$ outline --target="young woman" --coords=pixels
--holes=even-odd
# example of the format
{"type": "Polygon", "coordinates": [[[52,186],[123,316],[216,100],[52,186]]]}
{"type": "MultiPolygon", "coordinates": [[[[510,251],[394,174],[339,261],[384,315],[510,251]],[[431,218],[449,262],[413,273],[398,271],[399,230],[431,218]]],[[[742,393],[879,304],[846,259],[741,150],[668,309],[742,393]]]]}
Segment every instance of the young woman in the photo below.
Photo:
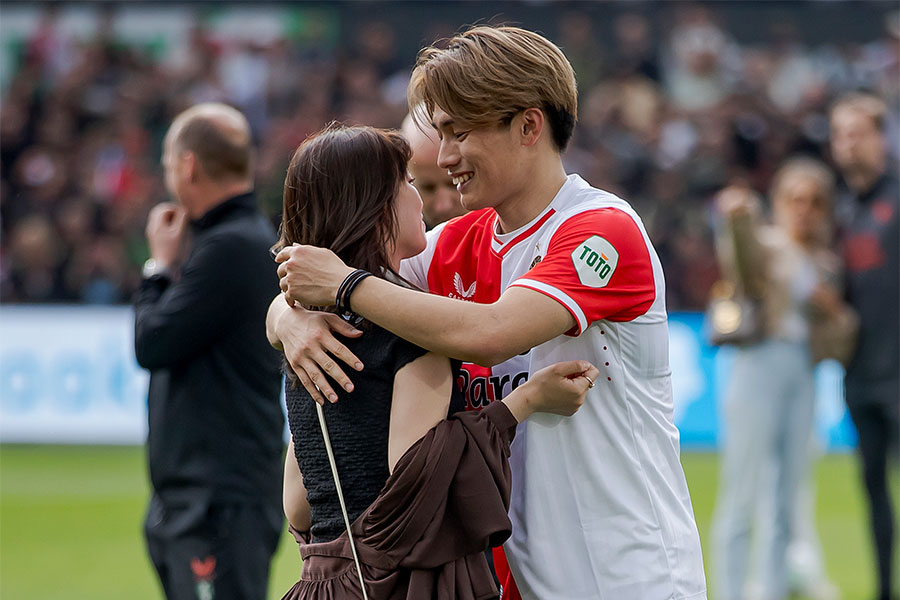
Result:
{"type": "MultiPolygon", "coordinates": [[[[361,323],[362,336],[346,339],[345,345],[366,367],[352,376],[352,391],[343,391],[323,406],[368,598],[489,598],[498,596],[483,551],[509,536],[509,447],[517,424],[536,411],[570,415],[577,410],[599,372],[585,360],[556,364],[535,373],[531,380],[480,413],[455,412],[463,405],[454,384],[456,364],[445,357],[424,350],[371,323],[361,323]]],[[[294,154],[285,181],[281,248],[296,243],[328,247],[346,262],[379,277],[403,283],[397,272],[401,261],[425,249],[422,202],[406,171],[411,149],[398,133],[371,128],[332,126],[306,140],[294,154]]],[[[286,392],[292,443],[285,470],[285,511],[301,546],[304,563],[302,578],[285,598],[361,598],[360,584],[313,401],[306,389],[290,380],[286,392]]],[[[272,342],[276,323],[267,323],[272,342]]]]}
{"type": "Polygon", "coordinates": [[[724,402],[724,440],[721,478],[714,531],[720,596],[724,598],[742,598],[749,566],[751,533],[760,505],[769,506],[771,535],[766,535],[761,576],[764,598],[780,599],[788,596],[786,549],[796,526],[796,495],[808,472],[814,412],[814,364],[827,357],[845,362],[852,352],[858,321],[851,309],[841,301],[839,259],[829,250],[831,235],[831,206],[834,178],[823,164],[804,157],[788,161],[774,176],[770,194],[772,206],[771,225],[763,224],[759,200],[747,189],[734,187],[721,191],[717,203],[723,219],[718,240],[723,271],[735,287],[760,308],[758,339],[738,346],[730,383],[724,402]],[[774,471],[773,485],[763,485],[766,468],[774,471]]]}

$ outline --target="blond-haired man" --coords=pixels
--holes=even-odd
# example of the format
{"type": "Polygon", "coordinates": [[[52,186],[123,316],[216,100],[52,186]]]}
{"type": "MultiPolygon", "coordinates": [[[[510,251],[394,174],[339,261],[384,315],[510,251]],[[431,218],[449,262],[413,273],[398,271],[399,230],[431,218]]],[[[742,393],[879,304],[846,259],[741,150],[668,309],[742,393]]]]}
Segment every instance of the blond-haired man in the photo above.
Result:
{"type": "Polygon", "coordinates": [[[845,380],[846,403],[859,435],[858,448],[869,505],[871,529],[877,560],[879,599],[893,598],[894,515],[887,475],[888,455],[897,455],[900,426],[900,370],[900,315],[897,308],[900,303],[900,186],[895,172],[889,170],[887,141],[885,133],[886,107],[881,99],[866,93],[854,93],[838,100],[831,109],[831,152],[848,192],[845,205],[848,214],[842,231],[847,277],[847,299],[860,316],[860,335],[857,349],[847,368],[845,380]]]}
{"type": "MultiPolygon", "coordinates": [[[[543,365],[575,358],[590,360],[602,370],[583,410],[573,418],[548,415],[520,425],[511,452],[513,483],[510,513],[514,531],[504,547],[522,597],[530,599],[705,599],[706,593],[699,539],[679,455],[679,436],[673,423],[663,271],[640,219],[626,202],[564,171],[560,155],[572,135],[577,113],[576,84],[572,68],[560,49],[539,35],[515,27],[476,27],[450,40],[446,48],[422,50],[408,90],[412,107],[422,101],[441,141],[438,164],[449,171],[469,213],[432,231],[426,252],[405,264],[404,277],[433,293],[423,294],[368,277],[347,300],[353,311],[430,350],[470,361],[459,377],[471,409],[500,399],[543,365]]],[[[352,269],[323,249],[300,246],[285,249],[277,259],[287,301],[317,305],[333,303],[339,286],[352,269]]],[[[276,300],[269,312],[294,368],[310,390],[331,390],[316,361],[341,385],[349,383],[332,361],[312,358],[321,349],[303,339],[308,316],[276,300]]],[[[335,356],[353,365],[353,356],[332,344],[335,356]]]]}

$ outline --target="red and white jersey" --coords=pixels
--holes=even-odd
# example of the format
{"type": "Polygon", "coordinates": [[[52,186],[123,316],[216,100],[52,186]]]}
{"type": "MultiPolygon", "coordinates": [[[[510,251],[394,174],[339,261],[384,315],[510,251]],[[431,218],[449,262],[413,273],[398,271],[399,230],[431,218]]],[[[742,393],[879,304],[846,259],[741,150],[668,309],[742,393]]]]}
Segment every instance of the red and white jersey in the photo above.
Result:
{"type": "Polygon", "coordinates": [[[468,365],[460,381],[472,409],[502,398],[534,372],[557,361],[587,359],[600,369],[599,378],[580,411],[570,418],[538,413],[519,426],[511,451],[513,533],[504,548],[523,599],[675,600],[707,598],[699,537],[680,460],[679,434],[673,420],[663,271],[641,221],[628,203],[571,175],[542,214],[515,232],[497,234],[497,215],[491,208],[463,215],[430,232],[426,251],[404,263],[401,275],[432,293],[480,303],[493,303],[508,286],[522,286],[556,299],[575,317],[574,329],[490,369],[468,365]]]}

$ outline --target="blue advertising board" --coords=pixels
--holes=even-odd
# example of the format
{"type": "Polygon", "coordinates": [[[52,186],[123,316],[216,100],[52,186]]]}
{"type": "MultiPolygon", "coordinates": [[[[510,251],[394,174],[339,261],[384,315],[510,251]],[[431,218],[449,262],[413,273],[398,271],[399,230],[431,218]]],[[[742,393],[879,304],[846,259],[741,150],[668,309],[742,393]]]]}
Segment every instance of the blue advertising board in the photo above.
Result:
{"type": "MultiPolygon", "coordinates": [[[[669,315],[670,352],[675,406],[675,422],[681,433],[682,448],[688,450],[713,450],[717,448],[722,434],[720,417],[721,405],[729,383],[735,349],[731,347],[712,347],[707,342],[704,327],[704,315],[700,313],[674,313],[669,315]]],[[[856,447],[856,433],[845,407],[843,396],[843,368],[834,361],[823,361],[816,369],[816,412],[815,433],[822,450],[844,452],[856,447]]]]}
{"type": "MultiPolygon", "coordinates": [[[[133,313],[130,307],[95,308],[91,307],[1,306],[0,311],[0,442],[142,444],[146,434],[146,402],[148,374],[136,364],[133,349],[133,313]]],[[[674,414],[684,450],[715,450],[720,439],[720,400],[728,383],[734,349],[710,347],[705,341],[702,313],[676,313],[670,315],[670,359],[673,376],[674,414]]],[[[817,370],[817,410],[816,433],[824,450],[845,451],[855,446],[855,432],[843,404],[840,365],[826,361],[817,370]]]]}

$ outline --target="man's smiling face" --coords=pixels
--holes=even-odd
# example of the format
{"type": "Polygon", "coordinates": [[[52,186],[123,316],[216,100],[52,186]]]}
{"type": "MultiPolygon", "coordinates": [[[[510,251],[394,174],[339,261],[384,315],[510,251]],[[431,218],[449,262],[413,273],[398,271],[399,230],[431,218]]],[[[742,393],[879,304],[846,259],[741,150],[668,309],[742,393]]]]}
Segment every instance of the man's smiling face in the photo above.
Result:
{"type": "Polygon", "coordinates": [[[494,125],[475,126],[454,118],[439,107],[435,107],[432,120],[440,138],[440,150],[438,156],[438,166],[448,171],[460,195],[461,201],[466,210],[475,210],[487,207],[496,207],[515,195],[524,183],[525,174],[519,172],[521,164],[518,158],[521,148],[510,124],[498,123],[494,125]]]}

